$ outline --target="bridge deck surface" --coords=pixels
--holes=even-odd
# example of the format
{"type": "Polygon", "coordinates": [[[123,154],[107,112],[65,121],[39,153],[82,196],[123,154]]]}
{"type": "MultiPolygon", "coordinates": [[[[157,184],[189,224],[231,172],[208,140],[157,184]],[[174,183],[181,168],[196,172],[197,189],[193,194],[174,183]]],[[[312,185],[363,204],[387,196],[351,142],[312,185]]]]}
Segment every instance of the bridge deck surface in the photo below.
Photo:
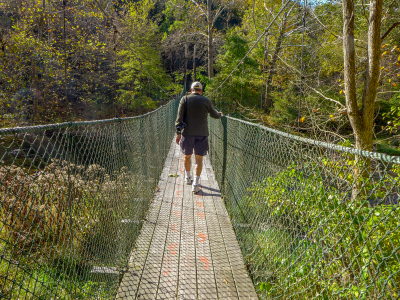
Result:
{"type": "Polygon", "coordinates": [[[204,158],[203,171],[201,177],[201,191],[197,194],[191,193],[191,186],[184,184],[184,170],[183,157],[180,153],[179,147],[173,142],[162,173],[155,198],[151,205],[150,209],[130,259],[128,272],[124,275],[116,299],[257,299],[253,285],[244,266],[241,252],[225,207],[221,199],[220,191],[207,156],[204,158]],[[171,177],[170,174],[177,174],[177,177],[171,177]]]}

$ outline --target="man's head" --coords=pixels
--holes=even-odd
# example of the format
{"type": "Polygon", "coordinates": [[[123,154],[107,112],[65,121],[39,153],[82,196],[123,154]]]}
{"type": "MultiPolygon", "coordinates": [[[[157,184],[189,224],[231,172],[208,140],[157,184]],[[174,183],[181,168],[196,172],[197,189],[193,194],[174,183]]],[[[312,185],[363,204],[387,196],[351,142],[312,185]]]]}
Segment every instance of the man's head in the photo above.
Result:
{"type": "Polygon", "coordinates": [[[203,88],[201,83],[196,81],[197,82],[193,82],[191,86],[191,92],[194,93],[200,93],[201,95],[203,88]]]}

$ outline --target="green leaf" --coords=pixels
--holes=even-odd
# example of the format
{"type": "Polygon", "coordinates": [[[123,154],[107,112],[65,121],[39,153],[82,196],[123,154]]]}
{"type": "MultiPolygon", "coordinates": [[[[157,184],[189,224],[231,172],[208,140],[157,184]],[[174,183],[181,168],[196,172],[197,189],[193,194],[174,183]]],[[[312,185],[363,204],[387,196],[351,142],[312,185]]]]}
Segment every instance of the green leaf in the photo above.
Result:
{"type": "Polygon", "coordinates": [[[273,286],[269,283],[264,282],[260,284],[260,289],[261,291],[266,290],[268,293],[271,289],[272,287],[273,286]]]}

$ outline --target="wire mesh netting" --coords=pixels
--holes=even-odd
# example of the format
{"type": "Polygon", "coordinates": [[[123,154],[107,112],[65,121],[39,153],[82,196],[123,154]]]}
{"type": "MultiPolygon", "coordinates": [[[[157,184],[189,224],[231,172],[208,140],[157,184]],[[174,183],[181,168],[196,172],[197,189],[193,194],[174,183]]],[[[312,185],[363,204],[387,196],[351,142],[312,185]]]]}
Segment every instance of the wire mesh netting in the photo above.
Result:
{"type": "Polygon", "coordinates": [[[0,194],[1,198],[0,221],[1,234],[0,239],[1,258],[0,263],[1,299],[108,299],[114,297],[149,205],[153,197],[174,133],[173,124],[177,109],[177,101],[172,101],[152,113],[138,117],[88,122],[70,123],[0,130],[0,194]]]}
{"type": "Polygon", "coordinates": [[[247,266],[260,299],[400,299],[400,226],[399,189],[400,159],[398,158],[310,140],[232,118],[226,117],[221,121],[210,120],[210,155],[214,171],[221,188],[222,194],[247,266]]]}

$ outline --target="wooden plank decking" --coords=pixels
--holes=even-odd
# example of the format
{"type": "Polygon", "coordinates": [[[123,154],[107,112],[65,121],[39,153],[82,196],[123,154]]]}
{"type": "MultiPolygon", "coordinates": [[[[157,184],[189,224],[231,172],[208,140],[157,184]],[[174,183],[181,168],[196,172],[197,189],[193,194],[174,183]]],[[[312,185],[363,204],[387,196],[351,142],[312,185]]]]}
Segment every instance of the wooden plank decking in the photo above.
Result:
{"type": "Polygon", "coordinates": [[[191,193],[191,186],[184,184],[184,174],[183,157],[180,153],[179,147],[173,141],[158,187],[158,191],[150,209],[130,259],[128,272],[124,275],[116,299],[257,299],[253,285],[244,266],[242,255],[226,210],[220,196],[220,192],[207,156],[205,157],[201,181],[201,191],[197,194],[191,193]],[[178,177],[170,177],[169,174],[178,174],[178,177]]]}

